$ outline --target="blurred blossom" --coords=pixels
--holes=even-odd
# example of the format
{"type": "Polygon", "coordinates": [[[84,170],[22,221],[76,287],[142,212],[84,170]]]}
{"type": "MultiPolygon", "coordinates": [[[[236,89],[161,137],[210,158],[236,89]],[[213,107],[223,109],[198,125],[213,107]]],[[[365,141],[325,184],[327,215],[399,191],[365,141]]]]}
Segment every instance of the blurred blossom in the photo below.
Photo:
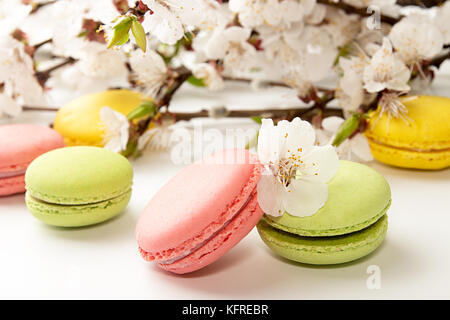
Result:
{"type": "Polygon", "coordinates": [[[446,1],[438,10],[436,20],[437,26],[440,30],[443,36],[443,40],[445,44],[446,44],[450,43],[450,2],[446,1]]]}
{"type": "Polygon", "coordinates": [[[145,53],[140,50],[132,52],[129,59],[132,70],[132,76],[134,80],[147,96],[155,98],[157,94],[164,82],[168,77],[166,64],[160,55],[156,52],[152,50],[149,50],[145,53]]]}
{"type": "Polygon", "coordinates": [[[401,21],[394,25],[389,35],[389,39],[391,40],[393,46],[399,55],[406,64],[411,65],[420,61],[420,60],[431,59],[443,49],[444,39],[442,34],[438,27],[434,25],[433,21],[428,17],[423,15],[413,14],[402,19],[401,21]]]}
{"type": "Polygon", "coordinates": [[[225,68],[227,69],[248,70],[250,69],[249,63],[256,52],[256,50],[251,44],[247,42],[251,34],[251,29],[234,26],[224,29],[220,28],[215,30],[215,31],[205,44],[203,49],[206,56],[210,59],[223,59],[225,68]]]}
{"type": "Polygon", "coordinates": [[[153,127],[148,130],[139,138],[138,143],[138,150],[142,151],[146,150],[153,151],[167,151],[170,147],[172,143],[172,136],[173,130],[171,126],[165,125],[164,124],[153,127]]]}
{"type": "Polygon", "coordinates": [[[104,140],[105,148],[110,150],[114,152],[120,152],[126,149],[128,141],[129,135],[129,122],[126,116],[106,106],[100,109],[100,116],[102,121],[104,125],[104,140]]]}
{"type": "Polygon", "coordinates": [[[203,80],[208,88],[213,91],[216,91],[224,88],[224,82],[221,76],[214,67],[210,64],[204,63],[202,63],[195,66],[194,65],[193,71],[193,75],[198,78],[203,80]]]}
{"type": "MultiPolygon", "coordinates": [[[[358,133],[341,143],[336,149],[339,159],[361,162],[373,161],[373,158],[367,138],[362,133],[358,133]]],[[[328,145],[332,143],[338,130],[344,122],[345,120],[340,117],[333,116],[322,119],[322,128],[316,130],[317,141],[319,145],[328,145]]]]}
{"type": "Polygon", "coordinates": [[[394,53],[390,40],[387,38],[383,38],[383,44],[375,53],[371,59],[369,64],[365,66],[363,75],[364,87],[367,91],[372,93],[381,91],[385,89],[400,91],[409,91],[410,89],[408,82],[410,78],[410,71],[400,58],[397,53],[394,53]]]}
{"type": "Polygon", "coordinates": [[[86,75],[90,77],[106,78],[125,77],[128,75],[128,71],[125,65],[126,59],[125,54],[118,50],[108,50],[105,45],[97,42],[86,42],[84,45],[84,50],[80,53],[79,64],[81,71],[86,75]]]}

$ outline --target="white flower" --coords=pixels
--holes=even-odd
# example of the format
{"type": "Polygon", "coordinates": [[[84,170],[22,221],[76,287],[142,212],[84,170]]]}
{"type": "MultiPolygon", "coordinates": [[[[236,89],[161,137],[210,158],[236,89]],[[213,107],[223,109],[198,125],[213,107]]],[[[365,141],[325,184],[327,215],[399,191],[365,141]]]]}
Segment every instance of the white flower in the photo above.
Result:
{"type": "Polygon", "coordinates": [[[423,15],[414,14],[404,18],[399,22],[393,26],[389,35],[391,41],[393,46],[405,63],[409,64],[413,64],[425,59],[431,59],[441,51],[443,46],[444,40],[441,32],[440,31],[430,18],[423,15]]]}
{"type": "Polygon", "coordinates": [[[350,111],[354,111],[363,103],[365,96],[365,91],[363,87],[363,72],[365,67],[369,61],[369,59],[363,55],[358,56],[352,56],[348,58],[340,57],[339,62],[339,67],[342,69],[343,75],[339,80],[339,84],[337,92],[341,107],[345,110],[350,111]]]}
{"type": "Polygon", "coordinates": [[[328,196],[328,188],[326,183],[334,176],[339,166],[339,161],[334,146],[315,146],[315,133],[311,124],[296,117],[292,122],[280,121],[276,127],[271,119],[263,119],[258,140],[258,156],[265,169],[257,187],[258,201],[261,208],[267,215],[280,216],[287,212],[292,215],[301,217],[313,215],[325,204],[328,196]]]}
{"type": "Polygon", "coordinates": [[[125,150],[128,142],[129,134],[129,122],[126,116],[114,110],[109,107],[105,106],[100,109],[100,116],[102,121],[103,121],[105,133],[104,134],[104,138],[105,148],[110,150],[114,152],[120,152],[125,150]]]}
{"type": "Polygon", "coordinates": [[[230,10],[238,14],[239,20],[244,27],[251,28],[259,27],[263,25],[273,27],[288,27],[293,23],[301,21],[312,12],[316,4],[316,0],[296,1],[298,0],[286,0],[282,1],[274,0],[229,0],[229,6],[230,10]]]}
{"type": "Polygon", "coordinates": [[[195,0],[143,0],[142,2],[147,5],[151,12],[146,13],[143,25],[144,29],[157,37],[162,42],[170,45],[174,44],[183,37],[189,26],[194,26],[205,21],[203,18],[206,12],[206,5],[205,1],[195,0]]]}
{"type": "MultiPolygon", "coordinates": [[[[370,148],[367,138],[362,133],[357,133],[357,134],[347,139],[336,148],[339,159],[361,162],[373,161],[373,157],[370,148]]],[[[317,136],[319,141],[319,145],[327,145],[332,143],[338,130],[345,120],[341,117],[331,116],[333,117],[328,117],[322,120],[322,129],[317,130],[317,136]]]]}
{"type": "Polygon", "coordinates": [[[15,29],[20,26],[24,19],[28,16],[32,9],[32,5],[26,5],[20,0],[0,0],[0,37],[3,33],[5,35],[11,33],[15,29]]]}
{"type": "Polygon", "coordinates": [[[20,42],[8,36],[9,37],[0,37],[0,84],[3,83],[8,96],[13,98],[20,104],[38,105],[45,104],[46,101],[43,89],[35,76],[35,72],[33,59],[25,52],[25,46],[20,42]]]}
{"type": "MultiPolygon", "coordinates": [[[[396,17],[400,14],[400,6],[396,5],[397,1],[395,0],[344,0],[345,3],[349,4],[358,8],[369,8],[367,7],[376,8],[381,13],[389,16],[396,17]]],[[[371,13],[373,12],[368,12],[371,13]]]]}
{"type": "Polygon", "coordinates": [[[165,63],[161,56],[155,51],[148,49],[146,53],[145,53],[140,50],[132,52],[130,56],[130,64],[133,71],[133,78],[136,82],[144,91],[146,95],[154,98],[167,78],[167,68],[165,63]]]}
{"type": "Polygon", "coordinates": [[[251,58],[255,55],[256,51],[254,47],[249,43],[247,41],[251,34],[251,30],[244,28],[234,26],[226,29],[218,29],[215,31],[207,42],[204,49],[207,58],[212,59],[223,59],[225,68],[232,70],[234,69],[241,70],[250,69],[248,64],[251,58]]]}
{"type": "Polygon", "coordinates": [[[145,149],[152,151],[166,151],[170,148],[172,141],[172,135],[173,131],[170,126],[163,125],[161,126],[155,127],[148,130],[138,139],[138,150],[142,151],[145,149]]]}
{"type": "Polygon", "coordinates": [[[318,28],[310,26],[306,26],[297,41],[290,44],[296,53],[292,58],[293,64],[286,65],[283,76],[283,81],[297,89],[300,96],[305,96],[308,92],[312,84],[321,80],[329,76],[332,71],[333,63],[337,54],[337,50],[333,45],[329,34],[323,32],[318,28]]]}
{"type": "Polygon", "coordinates": [[[253,28],[265,24],[270,26],[274,26],[279,23],[281,19],[280,4],[277,0],[270,0],[266,1],[262,0],[229,0],[229,6],[230,10],[238,14],[240,23],[245,27],[249,28],[253,28]]]}
{"type": "Polygon", "coordinates": [[[125,57],[124,53],[118,50],[111,50],[106,48],[106,46],[97,42],[85,42],[80,55],[79,66],[81,71],[86,75],[90,77],[103,78],[114,78],[125,77],[129,74],[125,64],[125,57]]]}
{"type": "Polygon", "coordinates": [[[14,117],[19,115],[22,110],[21,106],[12,98],[10,96],[3,92],[4,93],[0,93],[0,119],[4,114],[6,115],[14,117]]]}
{"type": "Polygon", "coordinates": [[[207,63],[200,63],[202,64],[197,64],[193,69],[193,75],[198,78],[203,80],[208,88],[213,91],[219,90],[224,88],[224,82],[222,77],[212,65],[207,63]]]}
{"type": "Polygon", "coordinates": [[[381,91],[385,89],[400,91],[408,91],[410,88],[408,84],[410,77],[410,71],[403,62],[393,51],[392,46],[388,38],[383,38],[383,44],[375,53],[371,59],[370,63],[364,69],[363,78],[364,82],[364,86],[367,91],[372,93],[381,91]]]}
{"type": "Polygon", "coordinates": [[[442,34],[444,39],[444,43],[446,44],[450,43],[450,2],[446,1],[442,7],[438,8],[438,10],[436,20],[436,24],[437,26],[440,30],[442,34]]]}

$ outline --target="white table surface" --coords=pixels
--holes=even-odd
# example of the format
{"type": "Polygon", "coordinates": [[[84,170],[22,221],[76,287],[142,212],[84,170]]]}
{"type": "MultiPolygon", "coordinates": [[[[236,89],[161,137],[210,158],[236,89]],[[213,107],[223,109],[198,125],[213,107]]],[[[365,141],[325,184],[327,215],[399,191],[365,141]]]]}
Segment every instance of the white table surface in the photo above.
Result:
{"type": "MultiPolygon", "coordinates": [[[[351,299],[430,298],[450,298],[450,169],[432,172],[397,169],[374,162],[369,165],[382,173],[389,181],[392,191],[392,205],[389,211],[389,230],[385,241],[376,252],[358,261],[333,267],[315,267],[290,262],[274,255],[264,244],[254,230],[232,250],[216,263],[193,274],[181,276],[169,274],[146,262],[138,254],[134,231],[138,217],[153,194],[181,168],[170,161],[170,155],[166,153],[148,153],[133,162],[135,173],[133,194],[129,206],[121,215],[110,221],[91,227],[72,229],[50,227],[35,219],[26,209],[23,195],[0,198],[0,298],[65,298],[85,299],[98,298],[169,299],[351,299]],[[366,284],[368,278],[367,267],[377,265],[381,272],[381,289],[369,289],[366,284]]],[[[248,87],[232,85],[222,93],[201,93],[201,89],[183,88],[177,96],[174,107],[178,109],[224,105],[231,107],[289,106],[298,104],[293,94],[281,89],[265,89],[258,92],[248,92],[248,87]]],[[[30,122],[47,124],[52,121],[53,113],[28,112],[10,122],[30,122]]],[[[255,126],[249,121],[243,120],[213,122],[223,128],[231,126],[246,128],[255,126]]],[[[450,86],[448,77],[443,76],[435,86],[444,96],[450,86]]]]}

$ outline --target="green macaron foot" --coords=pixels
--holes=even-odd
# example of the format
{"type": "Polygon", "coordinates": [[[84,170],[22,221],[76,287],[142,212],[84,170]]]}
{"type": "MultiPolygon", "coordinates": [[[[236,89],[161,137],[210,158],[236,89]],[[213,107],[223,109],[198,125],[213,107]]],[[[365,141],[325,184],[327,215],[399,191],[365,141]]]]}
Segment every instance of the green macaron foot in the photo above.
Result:
{"type": "Polygon", "coordinates": [[[131,188],[129,191],[113,199],[90,204],[80,205],[60,205],[43,202],[33,197],[27,192],[26,195],[26,204],[29,210],[36,218],[45,223],[50,225],[62,227],[81,227],[100,223],[108,220],[114,217],[124,210],[129,202],[131,195],[131,188]]]}
{"type": "Polygon", "coordinates": [[[325,237],[307,237],[297,235],[276,229],[267,223],[264,219],[260,221],[257,227],[259,234],[266,245],[279,255],[285,258],[302,263],[316,265],[329,265],[345,263],[364,257],[374,251],[383,241],[387,232],[388,220],[385,214],[379,220],[370,226],[362,230],[345,235],[325,237]]]}

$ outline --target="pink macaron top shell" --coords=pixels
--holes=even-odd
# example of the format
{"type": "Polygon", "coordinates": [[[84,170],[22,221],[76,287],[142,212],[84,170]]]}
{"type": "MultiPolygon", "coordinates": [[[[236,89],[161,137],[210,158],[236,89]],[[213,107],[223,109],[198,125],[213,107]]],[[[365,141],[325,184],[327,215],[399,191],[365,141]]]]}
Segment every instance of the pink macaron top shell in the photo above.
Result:
{"type": "Polygon", "coordinates": [[[10,125],[0,125],[0,173],[5,173],[19,171],[26,169],[30,162],[42,154],[57,148],[64,147],[63,138],[59,133],[45,126],[29,124],[14,124],[10,125]]]}
{"type": "Polygon", "coordinates": [[[237,214],[241,208],[245,206],[249,198],[254,192],[261,174],[261,165],[257,162],[256,157],[245,150],[232,149],[219,152],[210,157],[186,167],[161,188],[151,200],[140,217],[136,229],[136,236],[141,251],[147,260],[167,260],[176,258],[187,254],[207,240],[237,214]]]}

